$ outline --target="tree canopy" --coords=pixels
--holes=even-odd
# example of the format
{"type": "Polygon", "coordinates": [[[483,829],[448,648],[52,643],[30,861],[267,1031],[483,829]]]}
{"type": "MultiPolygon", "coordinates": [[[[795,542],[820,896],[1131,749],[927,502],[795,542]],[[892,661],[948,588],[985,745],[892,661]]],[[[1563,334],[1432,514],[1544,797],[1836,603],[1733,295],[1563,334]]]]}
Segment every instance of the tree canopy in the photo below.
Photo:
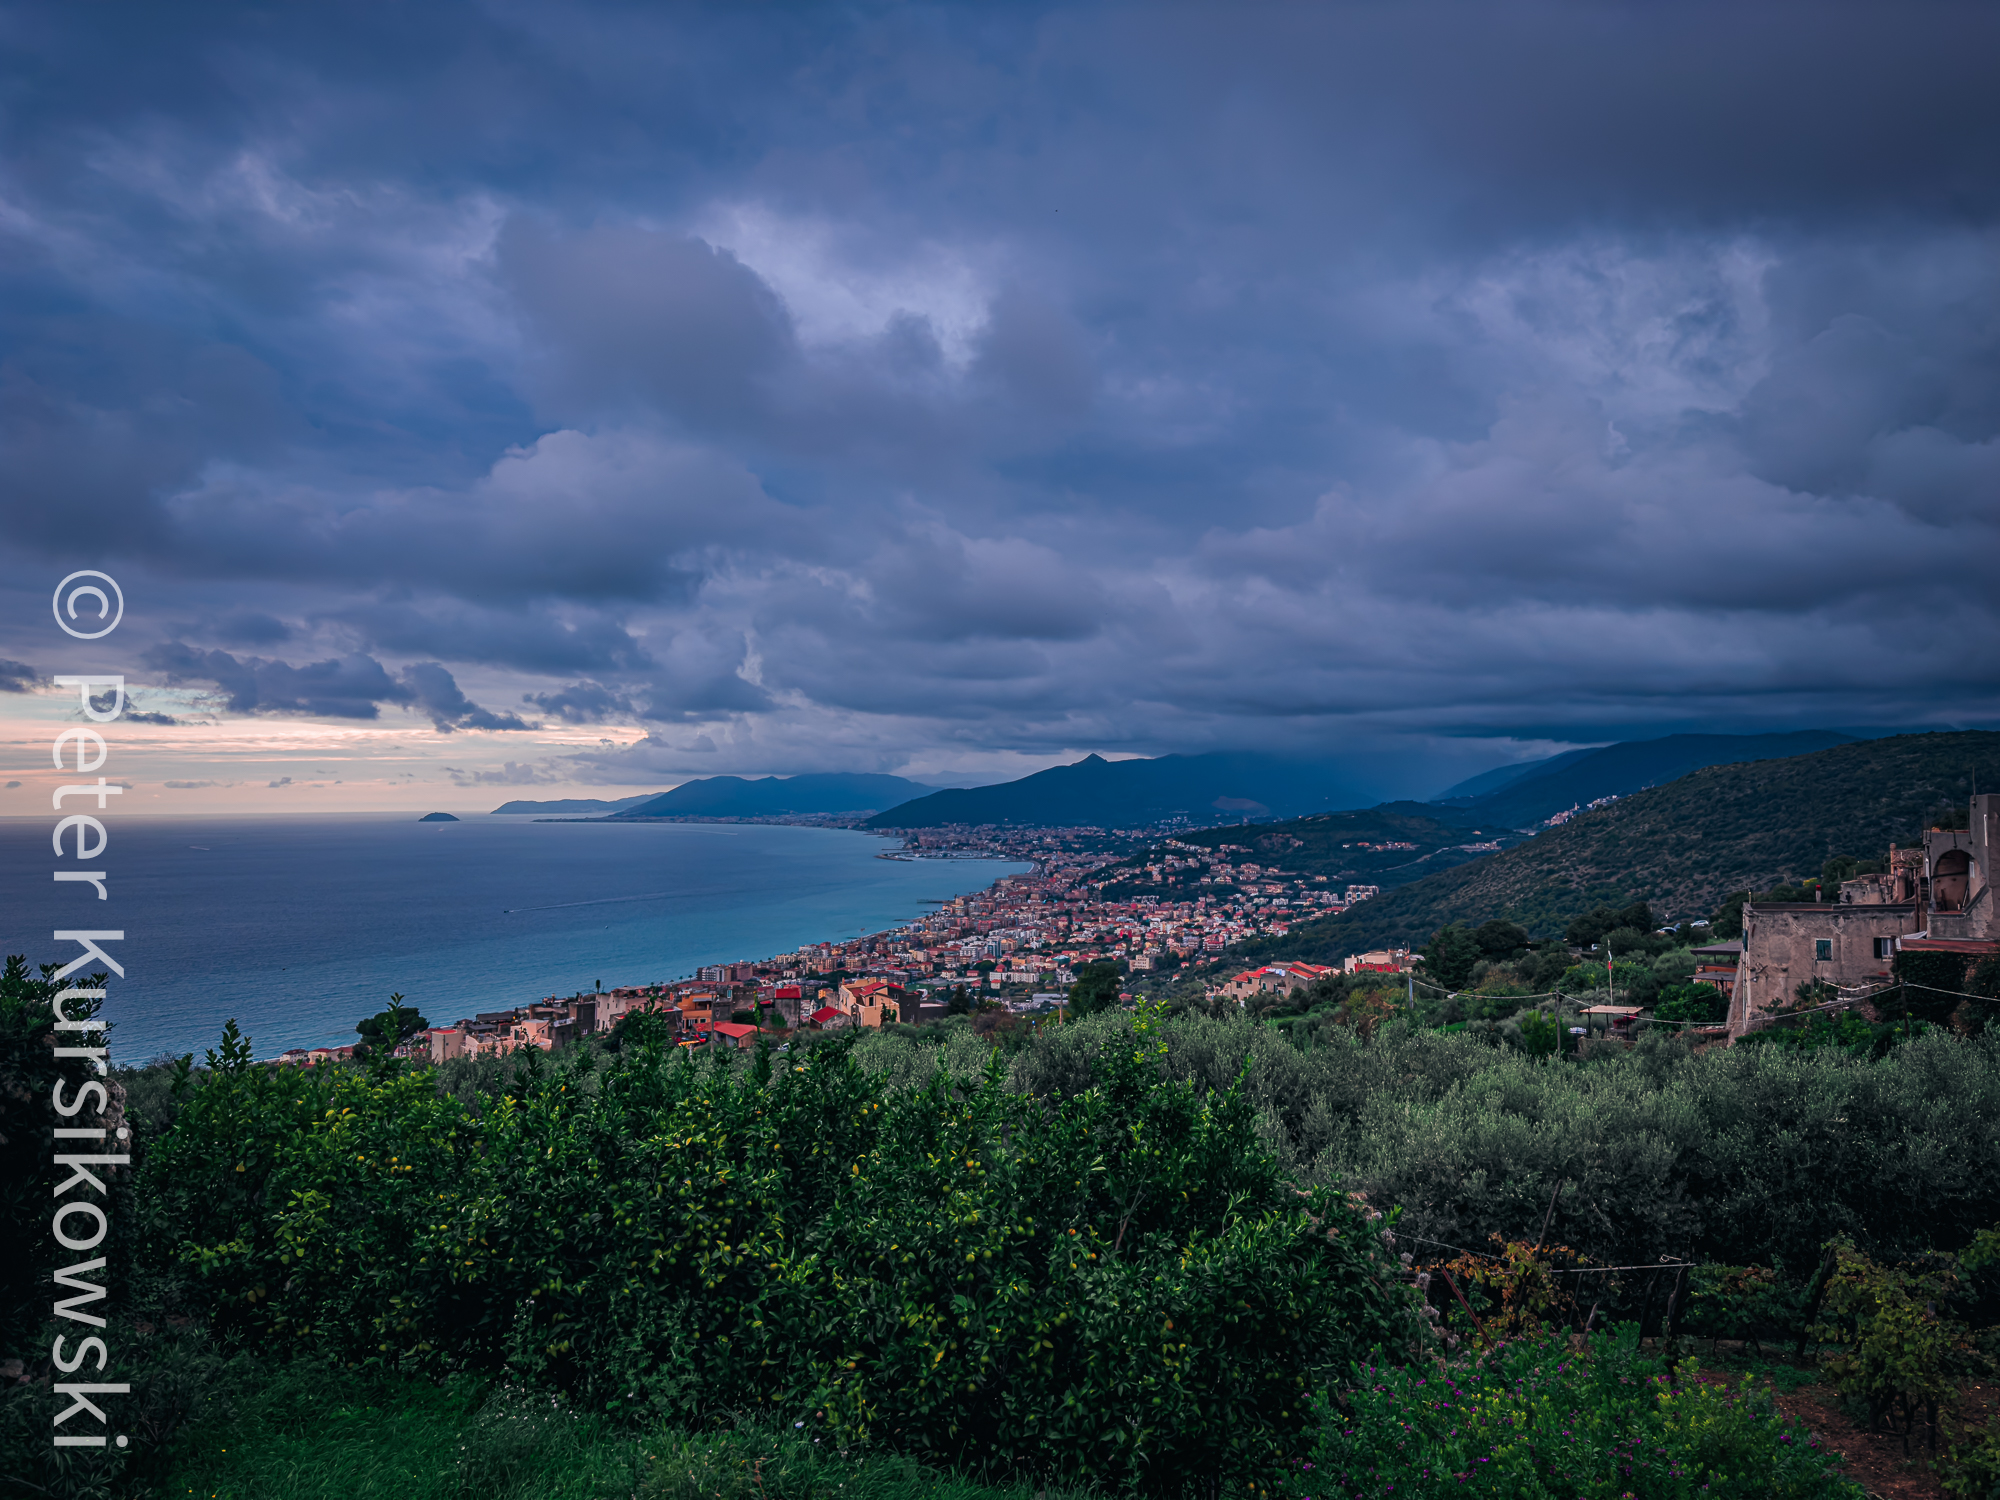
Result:
{"type": "Polygon", "coordinates": [[[362,1039],[361,1045],[368,1047],[386,1045],[390,1050],[429,1028],[429,1023],[416,1008],[404,1005],[402,994],[391,995],[389,1007],[358,1022],[355,1029],[362,1039]]]}
{"type": "Polygon", "coordinates": [[[1118,1005],[1122,977],[1119,964],[1111,961],[1098,961],[1084,965],[1068,992],[1067,1004],[1074,1015],[1083,1016],[1114,1008],[1118,1005]]]}

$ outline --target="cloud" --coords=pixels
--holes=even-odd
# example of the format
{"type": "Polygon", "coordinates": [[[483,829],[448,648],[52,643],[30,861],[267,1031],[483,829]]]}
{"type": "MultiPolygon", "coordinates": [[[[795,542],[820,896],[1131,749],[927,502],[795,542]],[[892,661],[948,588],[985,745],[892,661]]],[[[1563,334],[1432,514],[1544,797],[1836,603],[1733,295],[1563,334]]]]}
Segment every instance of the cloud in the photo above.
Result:
{"type": "MultiPolygon", "coordinates": [[[[253,26],[227,10],[109,44],[67,15],[21,41],[41,89],[9,106],[39,165],[10,179],[0,225],[0,442],[11,478],[0,550],[19,579],[95,559],[147,602],[123,627],[142,661],[244,713],[369,722],[395,707],[448,730],[637,723],[646,739],[547,762],[576,777],[818,769],[1018,770],[1076,753],[1261,748],[1378,758],[1385,789],[1433,790],[1465,753],[1679,730],[1947,723],[2000,690],[2000,608],[1990,586],[2000,459],[2000,103],[1978,70],[2000,28],[1988,7],[1781,7],[1536,4],[1500,17],[1458,7],[1022,8],[1005,15],[816,12],[785,28],[747,28],[730,13],[444,4],[332,23],[307,10],[253,26]]],[[[44,659],[47,617],[21,609],[0,650],[44,659]]],[[[462,775],[515,775],[499,748],[463,748],[462,775]]],[[[33,691],[35,672],[3,661],[0,691],[33,691]]]]}
{"type": "Polygon", "coordinates": [[[201,789],[234,785],[236,783],[207,780],[167,780],[161,784],[168,789],[183,790],[201,789]]]}
{"type": "Polygon", "coordinates": [[[183,722],[165,713],[128,708],[122,716],[123,721],[160,726],[173,726],[183,722]]]}
{"type": "Polygon", "coordinates": [[[459,689],[451,674],[440,663],[417,663],[403,670],[399,678],[408,688],[415,708],[431,717],[434,728],[441,733],[449,733],[456,727],[496,730],[525,730],[532,727],[513,714],[495,714],[470,702],[459,689]]]}
{"type": "Polygon", "coordinates": [[[15,789],[21,786],[22,782],[15,780],[10,780],[5,785],[5,789],[15,789]]]}
{"type": "Polygon", "coordinates": [[[665,410],[704,426],[737,426],[777,396],[774,383],[795,354],[791,316],[773,288],[729,253],[694,237],[609,225],[559,239],[526,218],[511,219],[498,245],[500,270],[544,350],[538,384],[555,411],[665,410]]]}
{"type": "Polygon", "coordinates": [[[42,679],[35,669],[23,663],[0,658],[0,691],[18,693],[37,692],[42,679]]]}
{"type": "Polygon", "coordinates": [[[293,778],[288,775],[268,782],[266,787],[274,789],[295,785],[293,778]]]}
{"type": "Polygon", "coordinates": [[[633,717],[638,711],[625,695],[602,684],[590,681],[578,681],[558,691],[523,694],[522,701],[537,707],[547,714],[564,722],[576,724],[597,723],[633,717]]]}
{"type": "Polygon", "coordinates": [[[444,768],[456,786],[496,785],[507,786],[543,785],[564,780],[545,766],[506,761],[497,769],[485,770],[449,767],[444,768]]]}
{"type": "Polygon", "coordinates": [[[378,719],[382,702],[409,707],[429,717],[438,733],[450,733],[456,728],[522,730],[531,727],[513,714],[495,714],[467,700],[450,672],[436,662],[410,664],[393,677],[372,657],[358,655],[295,666],[279,660],[247,657],[170,642],[147,650],[143,659],[172,683],[210,681],[223,696],[228,711],[244,714],[280,714],[367,720],[378,719]]]}

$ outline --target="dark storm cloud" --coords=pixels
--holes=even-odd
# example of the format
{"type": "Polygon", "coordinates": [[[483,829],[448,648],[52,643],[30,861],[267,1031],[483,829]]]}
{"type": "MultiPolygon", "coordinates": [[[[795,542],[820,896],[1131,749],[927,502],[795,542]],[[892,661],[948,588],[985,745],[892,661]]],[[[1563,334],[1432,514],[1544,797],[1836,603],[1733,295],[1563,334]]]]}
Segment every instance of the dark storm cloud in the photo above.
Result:
{"type": "Polygon", "coordinates": [[[530,727],[515,715],[493,713],[472,703],[458,687],[451,673],[437,662],[415,664],[404,669],[399,680],[408,687],[414,707],[431,718],[438,732],[449,732],[455,727],[500,730],[524,730],[530,727]]]}
{"type": "Polygon", "coordinates": [[[1451,736],[1601,739],[1673,729],[1950,722],[2000,689],[2000,504],[2000,98],[1983,76],[2000,37],[1990,6],[1761,3],[802,10],[444,5],[363,12],[19,8],[9,12],[9,147],[0,168],[0,426],[12,571],[74,556],[121,562],[177,627],[154,642],[158,670],[216,687],[234,710],[371,718],[389,703],[451,727],[522,728],[457,687],[573,725],[624,719],[652,732],[600,770],[899,768],[905,758],[1246,746],[1374,752],[1422,770],[1451,736]]]}
{"type": "Polygon", "coordinates": [[[211,683],[224,697],[227,710],[238,713],[284,714],[367,720],[378,719],[382,703],[408,707],[430,718],[435,729],[446,734],[457,728],[524,730],[530,727],[515,715],[491,713],[468,700],[449,671],[436,662],[412,664],[394,676],[372,657],[357,655],[294,666],[286,662],[195,648],[179,642],[169,642],[144,652],[145,664],[172,684],[211,683]]]}
{"type": "Polygon", "coordinates": [[[168,643],[148,650],[144,662],[170,683],[211,683],[224,697],[227,710],[237,713],[286,713],[357,719],[377,719],[381,702],[405,703],[411,700],[410,690],[393,679],[380,663],[367,656],[332,659],[296,667],[284,662],[168,643]]]}
{"type": "Polygon", "coordinates": [[[43,678],[33,668],[23,663],[0,658],[0,692],[27,693],[38,691],[43,678]]]}
{"type": "Polygon", "coordinates": [[[603,723],[636,716],[639,710],[624,693],[595,682],[582,681],[572,683],[559,691],[524,694],[522,701],[536,707],[550,717],[572,724],[603,723]]]}

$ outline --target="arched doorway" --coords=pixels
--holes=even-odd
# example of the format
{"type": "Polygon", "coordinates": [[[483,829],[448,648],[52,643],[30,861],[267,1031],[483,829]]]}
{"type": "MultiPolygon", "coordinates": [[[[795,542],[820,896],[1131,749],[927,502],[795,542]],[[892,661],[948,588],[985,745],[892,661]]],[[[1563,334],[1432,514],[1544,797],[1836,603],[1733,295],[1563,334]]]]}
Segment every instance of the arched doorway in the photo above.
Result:
{"type": "Polygon", "coordinates": [[[1935,861],[1932,880],[1932,906],[1939,911],[1959,911],[1964,908],[1970,888],[1971,859],[1967,851],[1953,849],[1940,854],[1935,861]]]}

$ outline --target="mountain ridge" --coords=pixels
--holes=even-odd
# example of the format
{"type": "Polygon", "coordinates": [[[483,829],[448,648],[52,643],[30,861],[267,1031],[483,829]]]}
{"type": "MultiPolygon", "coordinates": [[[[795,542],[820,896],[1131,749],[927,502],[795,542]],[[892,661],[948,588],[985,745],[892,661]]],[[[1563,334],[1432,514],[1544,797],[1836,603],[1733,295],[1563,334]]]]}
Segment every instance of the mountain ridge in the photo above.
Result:
{"type": "Polygon", "coordinates": [[[702,777],[612,815],[607,821],[667,817],[751,817],[856,814],[886,809],[933,792],[933,788],[896,776],[873,773],[806,773],[788,778],[773,776],[755,779],[732,776],[702,777]]]}
{"type": "Polygon", "coordinates": [[[1450,804],[1509,827],[1525,828],[1544,823],[1550,817],[1608,796],[1623,796],[1673,780],[1703,767],[1791,757],[1853,742],[1856,737],[1832,730],[1808,730],[1758,735],[1708,735],[1680,734],[1602,746],[1582,753],[1568,752],[1528,769],[1526,773],[1474,798],[1453,798],[1450,804]]]}
{"type": "Polygon", "coordinates": [[[949,824],[1129,827],[1157,825],[1180,817],[1198,825],[1335,811],[1372,801],[1349,777],[1327,762],[1295,761],[1249,752],[1213,752],[1111,762],[1094,753],[1079,761],[992,786],[937,791],[877,815],[867,825],[874,828],[936,827],[949,824]]]}
{"type": "Polygon", "coordinates": [[[560,815],[571,816],[610,813],[649,801],[662,794],[653,791],[615,800],[570,798],[545,801],[519,800],[510,801],[492,810],[492,815],[560,815]]]}
{"type": "Polygon", "coordinates": [[[1648,900],[1661,921],[1708,916],[1734,890],[1760,890],[1816,874],[1830,855],[1879,858],[1891,843],[1915,843],[1929,815],[1968,796],[1975,780],[2000,787],[2000,732],[1941,731],[1854,741],[1801,756],[1706,767],[1578,816],[1521,844],[1388,891],[1352,910],[1243,947],[1244,958],[1320,960],[1379,947],[1421,944],[1448,922],[1516,921],[1538,935],[1551,935],[1594,906],[1648,900]]]}

